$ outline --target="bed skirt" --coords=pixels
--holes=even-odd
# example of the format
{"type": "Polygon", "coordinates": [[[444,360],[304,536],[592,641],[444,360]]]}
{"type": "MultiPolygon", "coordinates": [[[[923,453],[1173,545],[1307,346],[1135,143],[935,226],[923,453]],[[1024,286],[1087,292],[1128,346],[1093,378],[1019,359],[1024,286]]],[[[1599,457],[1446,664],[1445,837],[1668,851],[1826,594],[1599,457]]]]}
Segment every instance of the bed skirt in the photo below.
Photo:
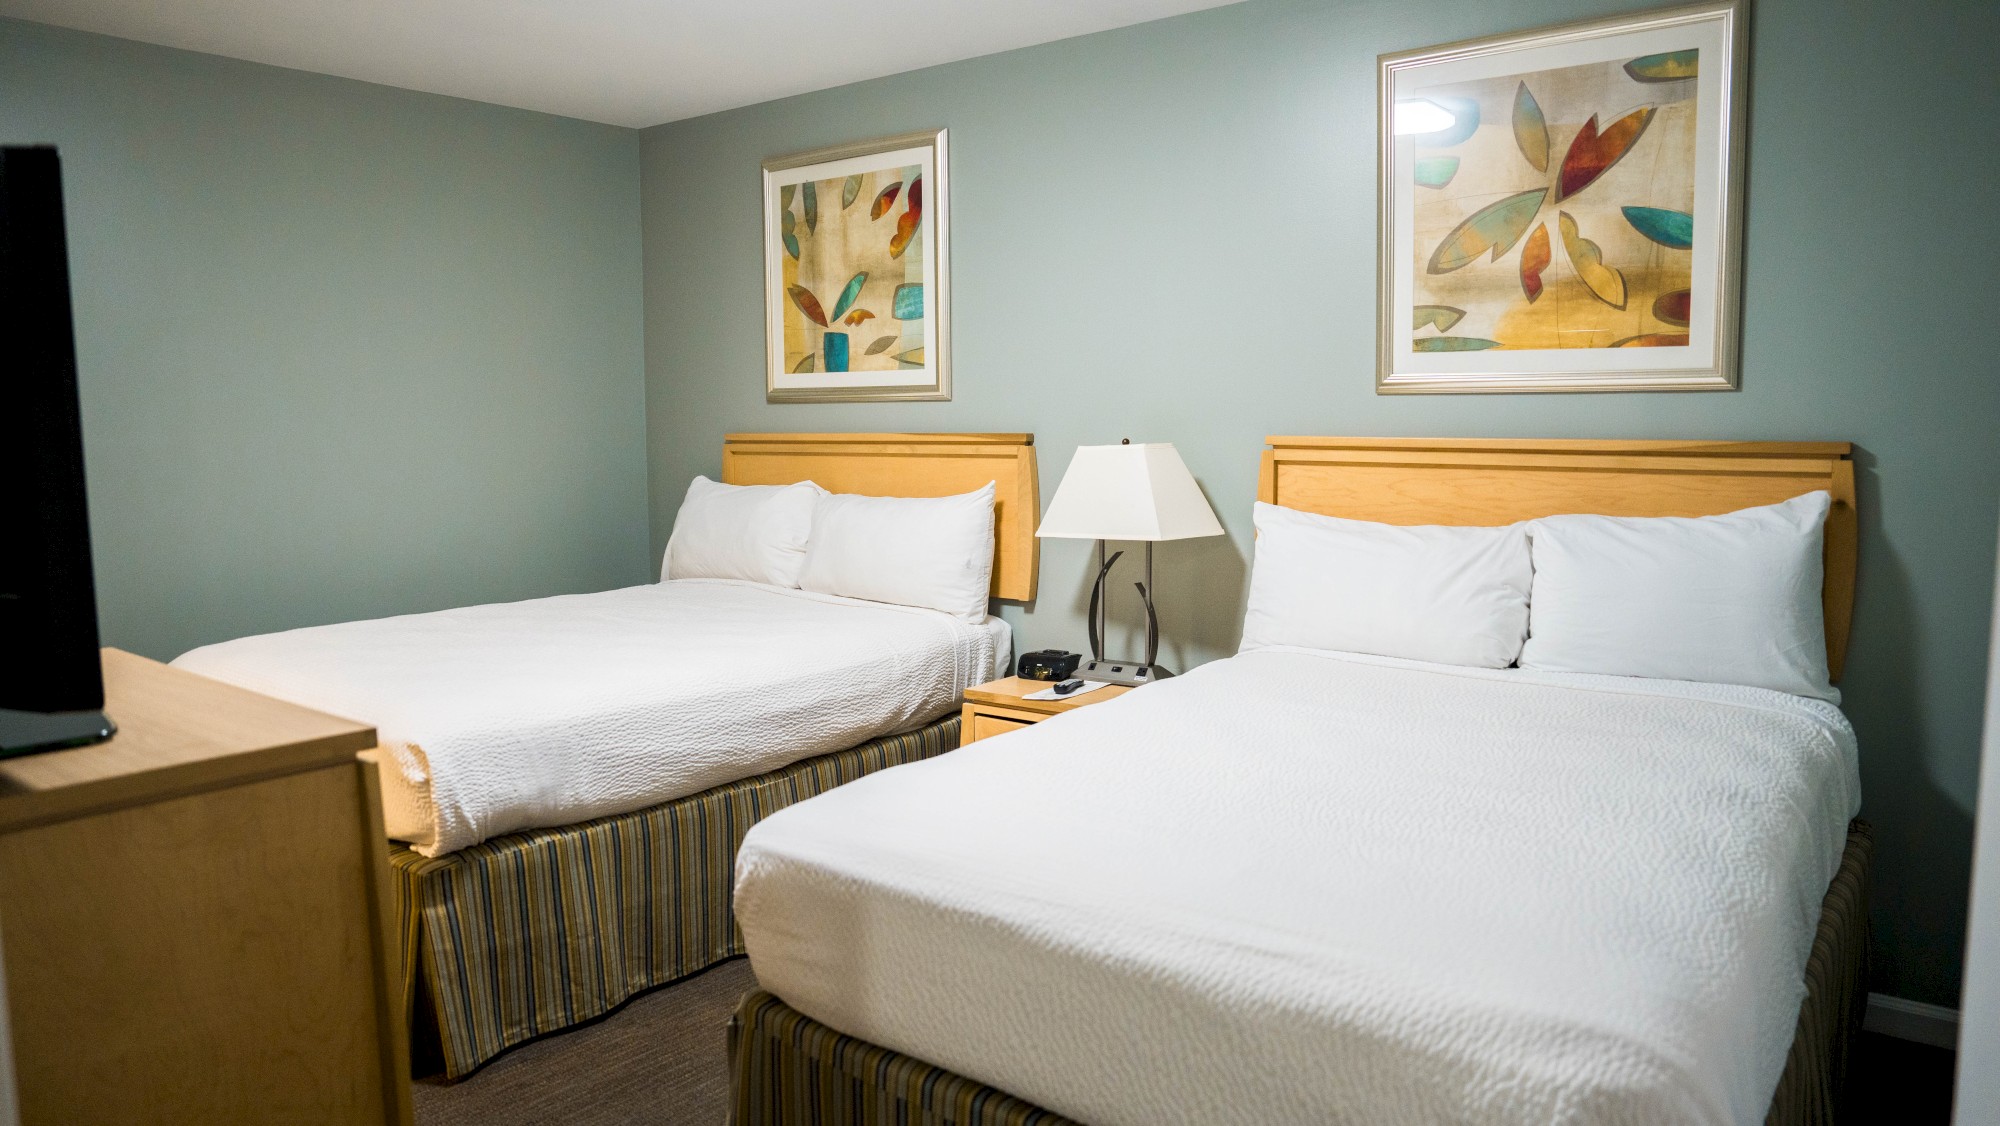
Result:
{"type": "Polygon", "coordinates": [[[433,859],[392,842],[390,856],[403,951],[403,991],[411,1022],[412,1060],[420,1074],[442,1070],[449,1080],[461,1078],[509,1047],[601,1016],[634,995],[745,952],[732,909],[733,862],[747,830],[766,815],[879,769],[936,756],[958,746],[959,717],[954,714],[915,731],[889,736],[656,806],[575,825],[513,833],[433,859]]]}
{"type": "MultiPolygon", "coordinates": [[[[728,1040],[732,1126],[1068,1126],[1072,1121],[952,1072],[838,1032],[802,1014],[759,989],[745,996],[731,1022],[728,1040]]],[[[1859,1029],[1866,999],[1867,890],[1872,834],[1866,823],[1852,822],[1841,864],[1826,894],[1805,977],[1807,988],[1791,1050],[1766,1120],[1766,1126],[1828,1126],[1838,1115],[1850,1048],[1859,1029]]]]}
{"type": "Polygon", "coordinates": [[[1866,822],[1851,822],[1842,862],[1824,898],[1819,924],[1806,969],[1807,996],[1801,1006],[1795,1038],[1765,1123],[1769,1126],[1823,1126],[1839,1118],[1851,1052],[1866,1010],[1869,924],[1867,895],[1873,832],[1866,822]]]}

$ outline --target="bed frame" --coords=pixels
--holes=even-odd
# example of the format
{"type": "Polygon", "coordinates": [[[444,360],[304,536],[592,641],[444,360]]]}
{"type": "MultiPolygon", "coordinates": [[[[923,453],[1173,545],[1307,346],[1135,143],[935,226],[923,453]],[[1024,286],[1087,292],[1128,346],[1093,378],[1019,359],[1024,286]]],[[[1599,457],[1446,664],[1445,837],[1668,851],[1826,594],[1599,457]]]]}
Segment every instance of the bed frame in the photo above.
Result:
{"type": "MultiPolygon", "coordinates": [[[[1310,512],[1396,524],[1497,525],[1568,512],[1628,516],[1696,516],[1721,514],[1825,488],[1834,500],[1826,524],[1824,599],[1828,658],[1835,680],[1844,666],[1856,575],[1857,517],[1850,444],[1843,442],[1748,442],[1270,437],[1262,457],[1258,499],[1310,512]]],[[[883,1123],[965,1126],[1059,1126],[1069,1120],[986,1085],[822,1025],[768,994],[755,990],[741,1003],[730,1028],[732,1122],[737,1126],[859,1126],[883,1123]]],[[[1851,824],[1841,866],[1826,893],[1805,976],[1806,990],[1790,1054],[1766,1119],[1767,1126],[1828,1126],[1839,1114],[1849,1049],[1864,1011],[1868,936],[1867,891],[1873,837],[1864,822],[1851,824]]]]}
{"type": "MultiPolygon", "coordinates": [[[[730,904],[734,858],[745,833],[762,816],[870,772],[956,749],[960,721],[955,711],[933,723],[647,808],[579,824],[512,833],[433,859],[392,843],[390,859],[403,948],[403,982],[416,1072],[462,1078],[508,1047],[601,1016],[633,995],[745,952],[730,904]]],[[[737,484],[787,484],[809,479],[832,491],[911,497],[945,496],[996,484],[994,597],[1032,600],[1036,586],[1039,495],[1032,435],[1024,434],[731,434],[722,452],[722,480],[737,484]]]]}

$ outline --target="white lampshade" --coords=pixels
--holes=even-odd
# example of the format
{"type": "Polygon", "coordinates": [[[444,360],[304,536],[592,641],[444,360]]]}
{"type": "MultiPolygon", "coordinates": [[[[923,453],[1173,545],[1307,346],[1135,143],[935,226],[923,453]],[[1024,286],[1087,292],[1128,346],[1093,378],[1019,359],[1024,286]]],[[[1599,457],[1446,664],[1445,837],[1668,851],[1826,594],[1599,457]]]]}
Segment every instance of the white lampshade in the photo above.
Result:
{"type": "Polygon", "coordinates": [[[1159,541],[1222,535],[1223,529],[1172,443],[1079,446],[1037,531],[1038,537],[1135,541],[1159,541]]]}

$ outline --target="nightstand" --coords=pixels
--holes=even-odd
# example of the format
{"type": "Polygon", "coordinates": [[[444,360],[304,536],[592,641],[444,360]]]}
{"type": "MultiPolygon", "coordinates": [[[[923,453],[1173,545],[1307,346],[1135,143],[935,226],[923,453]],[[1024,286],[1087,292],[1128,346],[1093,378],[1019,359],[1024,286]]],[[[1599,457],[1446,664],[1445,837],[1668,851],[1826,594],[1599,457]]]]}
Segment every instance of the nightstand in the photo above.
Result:
{"type": "Polygon", "coordinates": [[[1052,682],[1029,680],[1011,676],[966,690],[962,713],[961,746],[1037,723],[1049,717],[1110,699],[1130,691],[1131,687],[1111,685],[1071,699],[1027,700],[1022,697],[1050,687],[1052,682]]]}

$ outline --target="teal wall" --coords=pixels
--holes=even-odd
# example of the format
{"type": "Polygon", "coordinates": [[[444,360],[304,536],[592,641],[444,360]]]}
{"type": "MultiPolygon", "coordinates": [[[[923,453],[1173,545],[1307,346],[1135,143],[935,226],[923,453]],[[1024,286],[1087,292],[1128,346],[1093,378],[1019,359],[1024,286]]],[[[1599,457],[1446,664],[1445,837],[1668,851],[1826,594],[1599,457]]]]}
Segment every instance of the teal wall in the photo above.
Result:
{"type": "MultiPolygon", "coordinates": [[[[648,130],[644,148],[646,335],[653,549],[661,548],[689,477],[718,469],[720,437],[729,430],[1028,430],[1038,436],[1045,502],[1079,442],[1172,440],[1215,502],[1229,538],[1164,545],[1160,587],[1172,664],[1187,665],[1232,651],[1244,601],[1257,454],[1266,433],[1851,440],[1858,444],[1864,540],[1847,700],[1862,739],[1867,810],[1880,832],[1875,897],[1880,989],[1930,1002],[1956,1004],[2000,480],[2000,376],[1986,324],[2000,239],[1989,213],[2000,160],[1983,124],[2000,119],[1989,46],[2000,39],[2000,4],[1894,5],[1758,0],[1754,30],[1742,391],[1675,395],[1379,397],[1373,392],[1376,55],[1631,8],[1597,0],[1256,0],[1231,7],[769,103],[648,130]],[[950,128],[955,401],[938,404],[768,406],[763,402],[758,164],[776,153],[941,125],[950,128]]],[[[1008,610],[1020,648],[1082,647],[1087,544],[1052,541],[1044,547],[1041,596],[1033,608],[1008,610]]]]}
{"type": "Polygon", "coordinates": [[[0,142],[58,144],[64,169],[82,403],[102,631],[106,642],[164,659],[203,642],[307,624],[638,583],[651,574],[646,541],[638,135],[632,131],[10,21],[0,21],[0,142]]]}

